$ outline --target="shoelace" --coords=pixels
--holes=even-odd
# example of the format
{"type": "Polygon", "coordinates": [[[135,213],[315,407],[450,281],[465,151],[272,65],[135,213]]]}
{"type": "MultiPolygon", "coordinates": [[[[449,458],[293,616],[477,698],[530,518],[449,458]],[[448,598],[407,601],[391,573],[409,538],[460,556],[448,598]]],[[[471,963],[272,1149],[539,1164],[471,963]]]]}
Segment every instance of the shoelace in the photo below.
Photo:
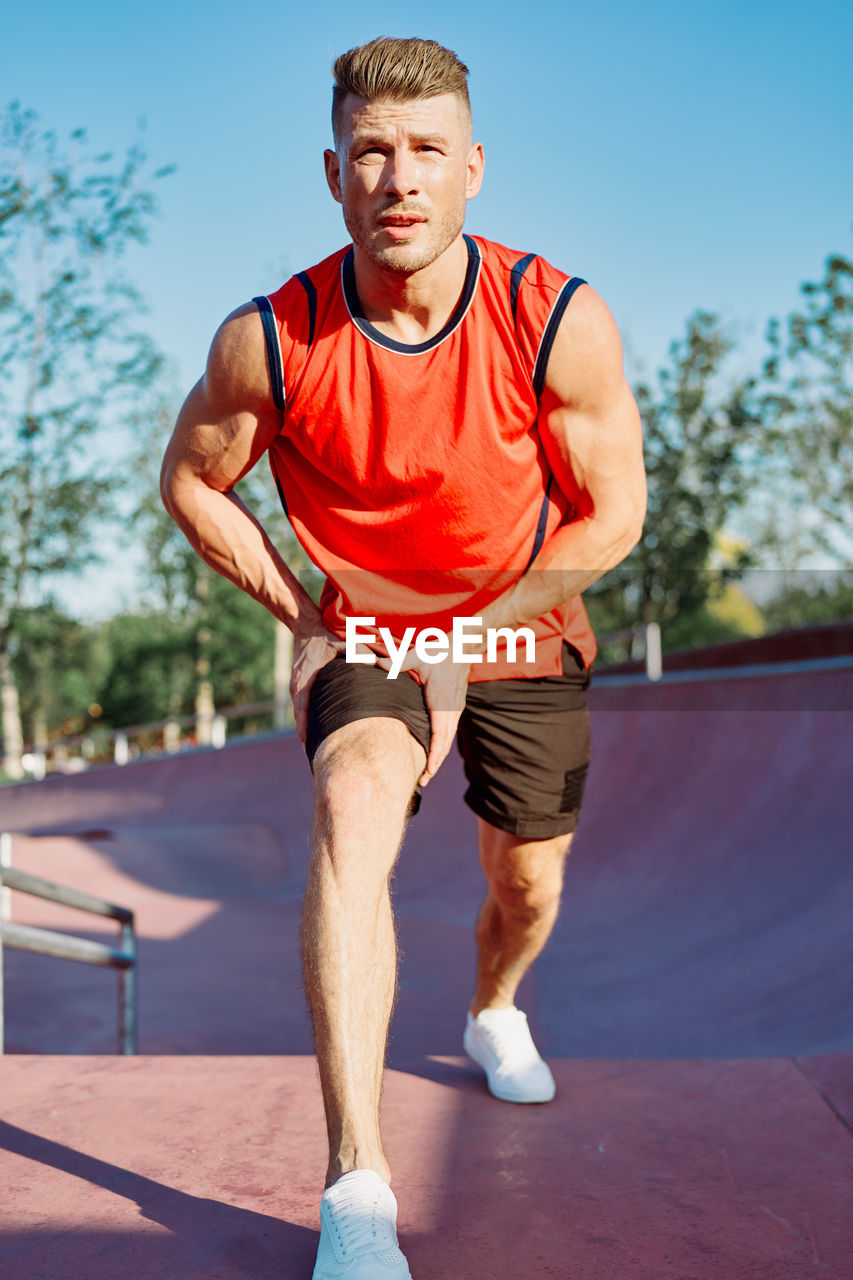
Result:
{"type": "Polygon", "coordinates": [[[529,1036],[526,1014],[520,1010],[515,1010],[511,1021],[504,1016],[496,1023],[481,1024],[483,1031],[488,1038],[495,1053],[501,1060],[504,1067],[515,1066],[522,1066],[533,1063],[537,1060],[535,1048],[529,1036]]]}
{"type": "Polygon", "coordinates": [[[386,1214],[382,1213],[381,1191],[354,1187],[341,1189],[339,1196],[329,1202],[331,1225],[337,1235],[343,1256],[355,1253],[366,1246],[386,1247],[394,1242],[388,1227],[386,1214]]]}

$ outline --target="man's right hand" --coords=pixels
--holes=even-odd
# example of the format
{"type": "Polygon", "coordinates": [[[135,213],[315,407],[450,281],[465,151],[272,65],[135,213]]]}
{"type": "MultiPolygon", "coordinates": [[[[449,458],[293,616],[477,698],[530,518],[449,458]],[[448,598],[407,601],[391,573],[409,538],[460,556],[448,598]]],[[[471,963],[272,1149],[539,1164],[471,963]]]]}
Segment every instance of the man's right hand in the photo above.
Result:
{"type": "Polygon", "coordinates": [[[294,630],[293,657],[290,690],[296,730],[302,745],[306,742],[311,687],[319,671],[346,648],[345,641],[337,637],[319,621],[312,625],[294,630]]]}
{"type": "MultiPolygon", "coordinates": [[[[415,650],[410,649],[400,667],[400,672],[415,672],[422,686],[430,723],[430,743],[424,770],[418,780],[419,786],[426,788],[449,753],[454,741],[460,717],[465,707],[471,663],[454,661],[449,656],[439,663],[425,663],[417,657],[415,650]]],[[[390,657],[379,656],[376,663],[387,672],[391,667],[390,657]]]]}

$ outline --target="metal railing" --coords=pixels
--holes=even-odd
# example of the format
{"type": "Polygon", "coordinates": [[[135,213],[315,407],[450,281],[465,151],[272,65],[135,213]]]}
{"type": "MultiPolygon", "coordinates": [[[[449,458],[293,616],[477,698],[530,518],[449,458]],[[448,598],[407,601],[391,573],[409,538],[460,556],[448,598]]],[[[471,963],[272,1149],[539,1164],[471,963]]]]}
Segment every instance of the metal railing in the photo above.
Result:
{"type": "Polygon", "coordinates": [[[4,1054],[4,993],[3,950],[7,947],[119,970],[119,1052],[125,1056],[137,1053],[138,1017],[136,940],[133,912],[84,892],[61,885],[13,868],[11,864],[12,833],[0,833],[0,1054],[4,1054]],[[17,891],[68,907],[118,921],[120,928],[119,947],[37,927],[11,923],[10,891],[17,891]]]}
{"type": "Polygon", "coordinates": [[[236,719],[252,719],[269,717],[277,730],[290,726],[289,707],[279,700],[269,699],[216,710],[208,717],[202,719],[196,714],[170,717],[164,720],[114,729],[92,729],[84,733],[54,740],[40,746],[28,745],[23,757],[24,770],[29,777],[40,780],[61,762],[61,767],[75,766],[73,772],[90,768],[97,753],[106,757],[99,762],[126,765],[141,756],[133,744],[140,739],[154,739],[155,744],[143,754],[176,754],[189,745],[221,748],[226,745],[229,721],[236,719]],[[189,729],[192,736],[188,741],[183,735],[189,729]]]}
{"type": "MultiPolygon", "coordinates": [[[[91,729],[84,733],[53,740],[40,746],[29,744],[23,757],[24,771],[29,778],[40,780],[55,769],[74,772],[86,770],[96,763],[112,763],[123,766],[145,756],[176,754],[189,745],[223,748],[228,741],[230,721],[270,717],[276,730],[280,730],[292,724],[288,700],[269,699],[225,708],[209,708],[209,712],[174,716],[158,721],[119,728],[91,729]],[[188,729],[193,736],[188,740],[184,735],[188,729]],[[149,744],[139,749],[146,739],[149,744]]],[[[654,622],[597,637],[599,646],[624,645],[628,659],[644,662],[646,677],[652,681],[660,681],[662,674],[661,630],[654,622]]]]}
{"type": "Polygon", "coordinates": [[[646,678],[651,681],[659,681],[662,676],[662,653],[661,632],[659,624],[654,622],[646,624],[638,624],[629,629],[596,637],[599,647],[618,644],[626,646],[628,659],[644,662],[646,678]]]}

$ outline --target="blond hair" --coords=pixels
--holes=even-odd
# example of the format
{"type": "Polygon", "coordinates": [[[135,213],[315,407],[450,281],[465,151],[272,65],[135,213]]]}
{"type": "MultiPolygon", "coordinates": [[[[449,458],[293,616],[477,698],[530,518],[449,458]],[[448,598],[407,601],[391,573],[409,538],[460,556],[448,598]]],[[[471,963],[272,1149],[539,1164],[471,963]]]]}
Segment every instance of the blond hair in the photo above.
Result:
{"type": "Polygon", "coordinates": [[[332,128],[336,144],[340,137],[344,99],[350,94],[369,100],[385,99],[396,102],[407,102],[447,94],[455,94],[461,100],[470,118],[470,104],[467,85],[468,68],[452,51],[431,40],[380,36],[337,57],[333,65],[334,84],[332,106],[332,128]]]}

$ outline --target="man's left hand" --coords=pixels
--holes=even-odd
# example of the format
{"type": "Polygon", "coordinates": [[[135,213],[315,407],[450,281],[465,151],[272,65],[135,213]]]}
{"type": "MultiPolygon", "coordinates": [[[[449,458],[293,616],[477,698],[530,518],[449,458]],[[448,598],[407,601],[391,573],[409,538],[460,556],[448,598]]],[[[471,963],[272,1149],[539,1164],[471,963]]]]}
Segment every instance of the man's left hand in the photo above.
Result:
{"type": "MultiPolygon", "coordinates": [[[[426,704],[430,719],[430,746],[424,771],[417,781],[424,788],[435,775],[451,749],[460,716],[465,706],[471,663],[454,662],[449,654],[439,663],[425,663],[411,650],[403,661],[398,678],[406,671],[416,673],[423,687],[426,704]]],[[[377,655],[377,665],[388,671],[391,666],[390,659],[377,655]]]]}

